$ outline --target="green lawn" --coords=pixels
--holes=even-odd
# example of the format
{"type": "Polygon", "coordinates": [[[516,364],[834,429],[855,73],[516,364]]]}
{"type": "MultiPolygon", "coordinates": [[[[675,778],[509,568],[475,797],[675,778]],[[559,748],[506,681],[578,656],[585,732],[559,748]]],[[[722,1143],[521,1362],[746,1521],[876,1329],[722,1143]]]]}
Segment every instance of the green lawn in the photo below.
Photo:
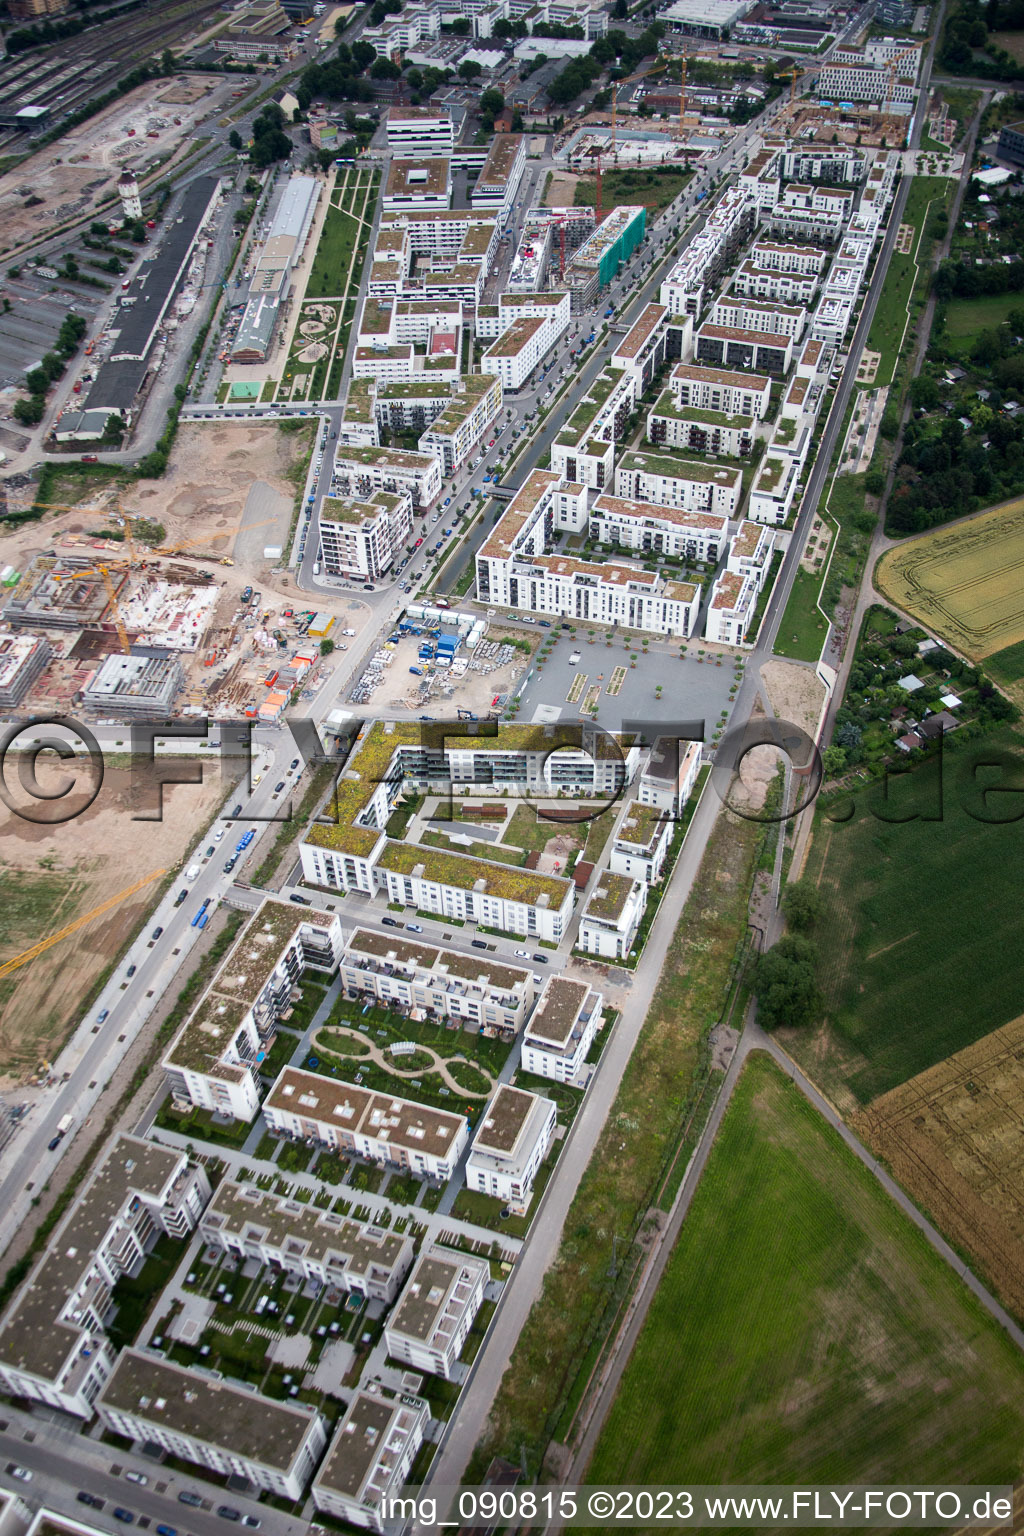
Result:
{"type": "Polygon", "coordinates": [[[1024,308],[1024,297],[1019,293],[1008,293],[971,299],[963,299],[950,302],[946,307],[946,324],[942,339],[949,342],[956,351],[968,352],[982,330],[997,328],[1012,310],[1024,308]]]}
{"type": "Polygon", "coordinates": [[[1024,1359],[798,1091],[765,1056],[754,1056],[746,1066],[585,1479],[593,1483],[914,1483],[938,1477],[951,1483],[1011,1482],[1021,1471],[1024,1430],[1024,1359]]]}
{"type": "Polygon", "coordinates": [[[827,1034],[785,1031],[785,1043],[843,1109],[868,1102],[1024,1012],[1024,946],[1020,942],[1020,871],[1024,857],[1024,821],[982,822],[978,816],[1020,816],[1020,794],[981,795],[980,790],[997,782],[999,770],[980,767],[1002,752],[1012,753],[1017,763],[1015,784],[1024,783],[1024,739],[1007,729],[956,750],[947,744],[939,803],[941,764],[934,760],[890,782],[887,804],[880,785],[859,793],[851,819],[830,821],[819,811],[806,876],[818,884],[826,903],[821,980],[827,1011],[827,1034]]]}
{"type": "Polygon", "coordinates": [[[780,656],[811,662],[818,661],[828,633],[828,624],[816,605],[822,578],[801,568],[797,572],[792,591],[778,629],[774,650],[780,656]]]}
{"type": "MultiPolygon", "coordinates": [[[[929,203],[934,199],[933,210],[948,201],[953,183],[944,178],[914,177],[902,221],[914,225],[915,235],[909,256],[894,250],[880,295],[868,338],[867,347],[882,354],[874,385],[890,385],[900,355],[907,326],[907,306],[919,275],[915,256],[918,250],[918,236],[929,210],[929,203]]],[[[921,242],[921,259],[926,262],[930,249],[930,241],[921,242]]]]}

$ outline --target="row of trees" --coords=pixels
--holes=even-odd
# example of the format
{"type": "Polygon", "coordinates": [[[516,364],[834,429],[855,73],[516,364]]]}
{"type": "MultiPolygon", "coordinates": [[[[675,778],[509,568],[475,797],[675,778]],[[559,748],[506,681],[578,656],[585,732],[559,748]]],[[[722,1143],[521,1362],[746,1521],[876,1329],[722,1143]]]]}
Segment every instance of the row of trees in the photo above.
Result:
{"type": "Polygon", "coordinates": [[[765,1029],[771,1030],[783,1026],[803,1027],[816,1021],[821,1012],[822,1000],[817,980],[819,952],[811,935],[823,916],[823,901],[817,888],[807,880],[787,886],[783,902],[788,931],[772,948],[758,958],[754,974],[753,987],[758,1003],[758,1020],[765,1029]]]}

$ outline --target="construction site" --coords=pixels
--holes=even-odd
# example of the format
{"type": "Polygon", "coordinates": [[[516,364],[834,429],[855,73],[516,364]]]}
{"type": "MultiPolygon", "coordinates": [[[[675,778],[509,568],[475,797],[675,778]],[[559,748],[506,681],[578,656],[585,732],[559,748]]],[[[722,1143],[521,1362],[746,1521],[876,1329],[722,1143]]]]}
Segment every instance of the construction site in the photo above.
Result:
{"type": "MultiPolygon", "coordinates": [[[[44,521],[25,524],[5,537],[5,565],[0,572],[0,706],[22,713],[86,709],[93,718],[191,713],[220,717],[278,718],[290,700],[319,688],[324,668],[313,610],[299,605],[294,583],[278,555],[295,507],[291,468],[304,462],[309,433],[287,433],[243,424],[181,430],[167,475],[156,483],[102,486],[81,505],[47,503],[44,521]],[[210,446],[216,446],[220,468],[216,487],[208,479],[210,446]]],[[[350,616],[338,620],[355,634],[369,617],[362,603],[353,599],[350,616]]],[[[70,476],[59,482],[70,493],[70,476]]]]}

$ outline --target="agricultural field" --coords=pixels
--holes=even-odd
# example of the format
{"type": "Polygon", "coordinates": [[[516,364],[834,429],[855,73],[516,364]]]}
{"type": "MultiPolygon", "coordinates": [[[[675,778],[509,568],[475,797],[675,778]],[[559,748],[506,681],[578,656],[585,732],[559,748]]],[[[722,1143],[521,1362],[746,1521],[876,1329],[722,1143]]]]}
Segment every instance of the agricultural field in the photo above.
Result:
{"type": "Polygon", "coordinates": [[[931,530],[886,552],[875,569],[875,585],[895,604],[977,662],[1024,639],[1024,499],[1018,499],[948,527],[931,530]]]}
{"type": "Polygon", "coordinates": [[[957,1246],[968,1251],[974,1263],[1017,1316],[1024,1316],[1024,1144],[1019,1133],[1024,1095],[1024,1019],[1018,1018],[878,1099],[852,1118],[853,1127],[885,1162],[896,1178],[931,1215],[957,1246]]]}
{"type": "Polygon", "coordinates": [[[1024,709],[1024,640],[987,656],[985,663],[985,671],[992,680],[1011,697],[1018,706],[1024,709]]]}
{"type": "Polygon", "coordinates": [[[892,1483],[939,1477],[955,1482],[1010,1482],[1021,1473],[1024,1430],[1024,1364],[1017,1349],[773,1062],[755,1054],[745,1067],[585,1479],[592,1483],[892,1483]]]}
{"type": "Polygon", "coordinates": [[[1024,856],[1024,820],[980,819],[1020,815],[1020,793],[985,794],[985,788],[1024,789],[1024,738],[1006,726],[914,770],[820,811],[804,875],[819,887],[825,903],[822,932],[827,935],[819,978],[825,1002],[825,1022],[814,1031],[782,1030],[780,1040],[845,1115],[869,1103],[1024,1013],[1024,950],[1019,941],[1019,872],[1024,856]]]}

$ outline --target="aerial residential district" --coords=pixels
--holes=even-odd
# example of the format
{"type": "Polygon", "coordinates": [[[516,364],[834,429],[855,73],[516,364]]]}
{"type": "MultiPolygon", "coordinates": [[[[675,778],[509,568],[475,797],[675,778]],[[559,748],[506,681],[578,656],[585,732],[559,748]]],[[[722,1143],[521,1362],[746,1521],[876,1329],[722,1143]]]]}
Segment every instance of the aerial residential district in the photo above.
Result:
{"type": "MultiPolygon", "coordinates": [[[[951,1529],[1021,1524],[1024,1471],[1024,958],[1020,921],[1024,584],[1024,13],[1006,0],[476,0],[7,0],[0,16],[0,726],[0,1536],[220,1536],[234,1524],[270,1535],[660,1525],[646,1505],[607,1523],[594,1505],[516,1503],[530,1489],[960,1487],[988,1491],[916,1522],[951,1529]]],[[[899,1529],[892,1506],[847,1527],[899,1529]]],[[[733,1527],[784,1528],[780,1510],[733,1527]]]]}

